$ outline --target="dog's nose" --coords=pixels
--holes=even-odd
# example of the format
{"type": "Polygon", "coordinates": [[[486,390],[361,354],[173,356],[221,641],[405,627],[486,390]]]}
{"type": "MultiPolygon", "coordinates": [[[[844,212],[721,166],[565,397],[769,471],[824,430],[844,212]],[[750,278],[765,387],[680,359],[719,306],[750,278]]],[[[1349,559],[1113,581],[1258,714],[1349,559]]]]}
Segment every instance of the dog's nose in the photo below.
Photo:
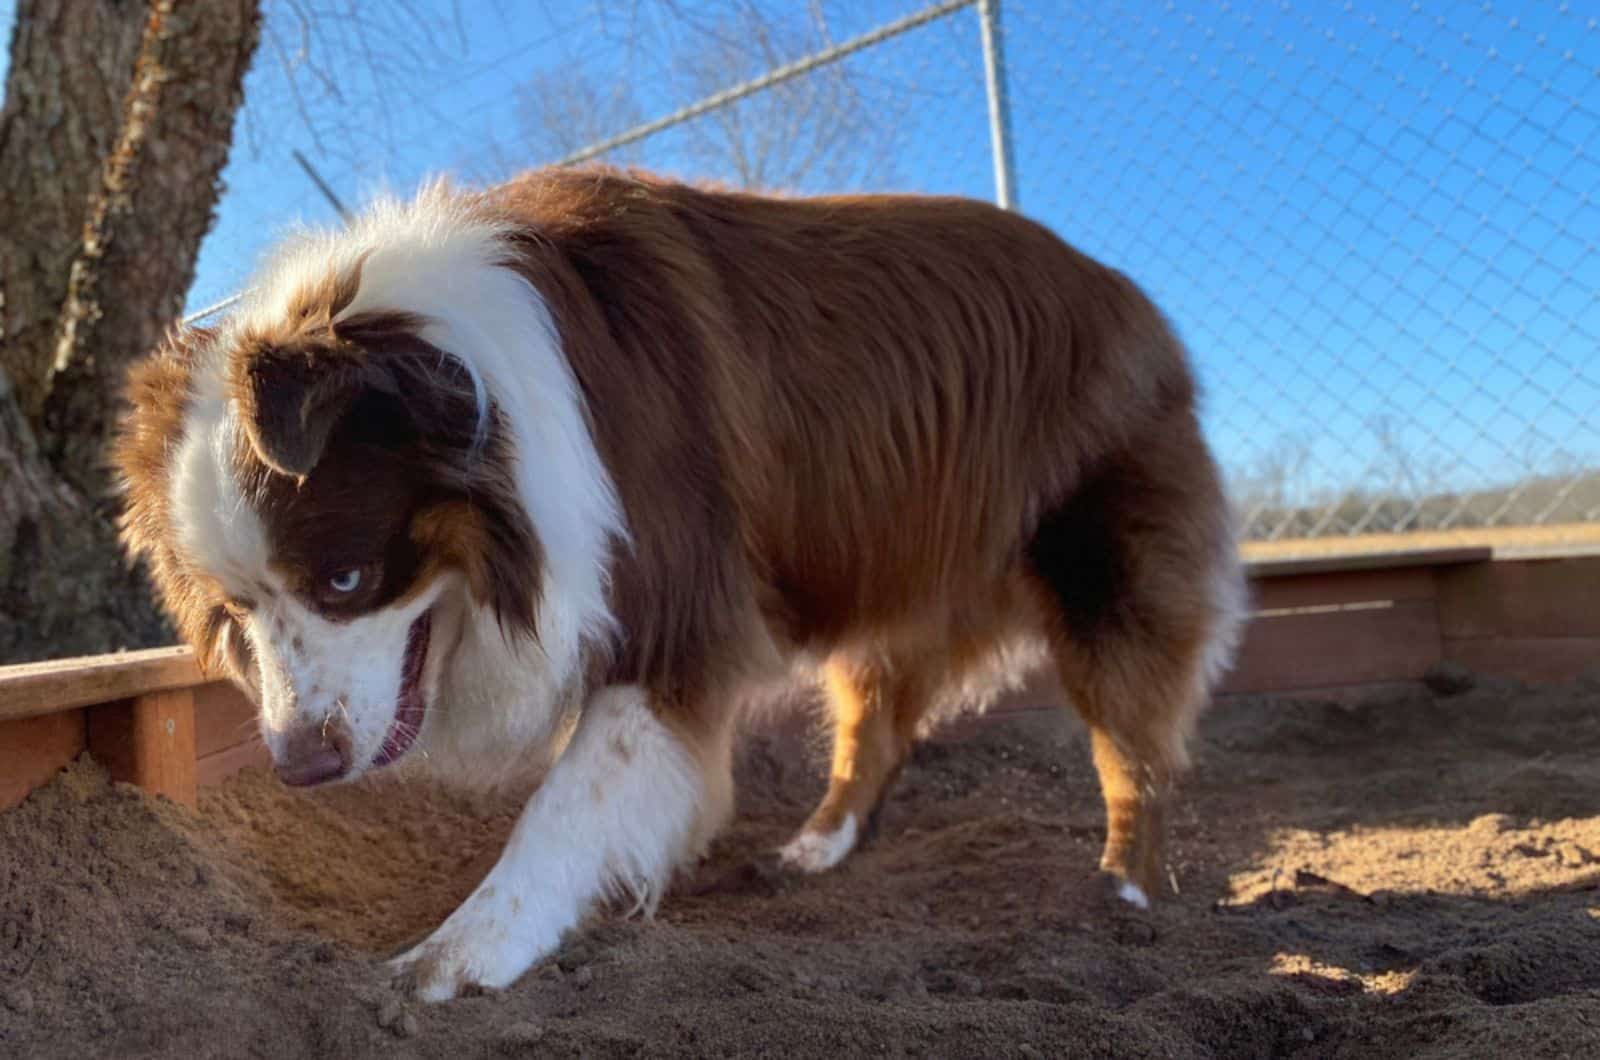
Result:
{"type": "Polygon", "coordinates": [[[331,717],[322,722],[297,726],[288,733],[281,753],[275,760],[275,771],[282,782],[291,787],[312,786],[337,779],[349,771],[352,761],[352,740],[347,726],[341,718],[331,717]]]}

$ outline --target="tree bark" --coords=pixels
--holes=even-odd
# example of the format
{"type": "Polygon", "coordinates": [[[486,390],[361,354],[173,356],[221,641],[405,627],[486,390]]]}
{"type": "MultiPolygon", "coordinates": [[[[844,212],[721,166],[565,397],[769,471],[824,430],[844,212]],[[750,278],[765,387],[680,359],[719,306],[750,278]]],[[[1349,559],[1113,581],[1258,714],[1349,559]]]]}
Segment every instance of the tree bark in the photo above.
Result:
{"type": "Polygon", "coordinates": [[[3,107],[0,111],[0,331],[0,365],[10,374],[16,397],[30,420],[42,411],[60,309],[94,188],[99,182],[102,163],[115,143],[146,20],[145,5],[104,0],[21,0],[15,15],[3,107]]]}
{"type": "Polygon", "coordinates": [[[121,561],[112,524],[100,515],[44,461],[4,373],[0,368],[0,530],[0,664],[172,642],[169,626],[153,606],[142,576],[121,561]]]}
{"type": "Polygon", "coordinates": [[[120,136],[102,167],[102,179],[94,194],[58,323],[55,354],[57,374],[45,402],[42,423],[51,462],[73,485],[95,499],[104,496],[103,454],[128,365],[156,345],[181,312],[201,242],[212,224],[242,91],[242,80],[257,42],[259,0],[213,0],[185,4],[160,0],[154,4],[127,99],[120,136]]]}
{"type": "Polygon", "coordinates": [[[0,135],[0,378],[0,443],[0,473],[10,494],[0,505],[0,661],[108,650],[167,641],[171,634],[152,606],[142,579],[128,571],[115,544],[102,455],[128,362],[152,347],[178,314],[216,204],[245,76],[257,39],[260,0],[147,0],[22,0],[17,15],[0,135]]]}

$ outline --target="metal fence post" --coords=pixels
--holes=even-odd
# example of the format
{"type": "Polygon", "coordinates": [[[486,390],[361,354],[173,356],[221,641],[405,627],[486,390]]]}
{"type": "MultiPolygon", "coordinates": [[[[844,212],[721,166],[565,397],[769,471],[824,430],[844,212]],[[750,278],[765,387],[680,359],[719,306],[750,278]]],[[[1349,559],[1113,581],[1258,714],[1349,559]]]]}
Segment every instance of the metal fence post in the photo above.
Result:
{"type": "Polygon", "coordinates": [[[1012,155],[1010,110],[1005,81],[1006,76],[1000,6],[1000,0],[979,0],[978,5],[985,70],[986,90],[997,204],[1007,210],[1017,209],[1017,202],[1012,155]]]}

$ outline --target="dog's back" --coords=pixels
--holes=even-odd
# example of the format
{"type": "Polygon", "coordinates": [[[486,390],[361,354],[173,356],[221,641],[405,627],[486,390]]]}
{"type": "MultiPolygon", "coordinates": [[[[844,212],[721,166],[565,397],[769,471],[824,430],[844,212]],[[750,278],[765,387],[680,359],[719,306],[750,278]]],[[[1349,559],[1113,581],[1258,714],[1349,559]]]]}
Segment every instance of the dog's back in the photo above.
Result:
{"type": "MultiPolygon", "coordinates": [[[[783,199],[707,190],[636,175],[538,172],[490,196],[569,261],[605,313],[606,343],[568,353],[594,408],[601,442],[625,480],[669,481],[674,492],[657,507],[693,508],[684,498],[709,493],[702,506],[728,512],[724,534],[736,529],[783,631],[806,643],[902,618],[905,611],[980,593],[1013,567],[1029,531],[1091,478],[1173,432],[1192,437],[1194,389],[1183,352],[1156,309],[1124,276],[1085,257],[1030,220],[971,200],[900,195],[783,199]]],[[[1179,459],[1206,479],[1207,461],[1198,442],[1192,457],[1179,459]]]]}

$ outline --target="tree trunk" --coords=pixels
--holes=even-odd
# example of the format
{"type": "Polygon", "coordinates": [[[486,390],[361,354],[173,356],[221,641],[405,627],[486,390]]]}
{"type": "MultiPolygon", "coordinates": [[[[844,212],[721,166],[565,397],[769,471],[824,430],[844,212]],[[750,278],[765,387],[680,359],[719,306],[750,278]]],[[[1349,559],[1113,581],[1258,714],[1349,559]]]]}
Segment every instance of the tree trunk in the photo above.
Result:
{"type": "Polygon", "coordinates": [[[142,577],[121,561],[111,523],[98,515],[43,459],[4,372],[0,369],[0,544],[0,663],[89,653],[172,641],[168,627],[151,602],[142,577]]]}
{"type": "Polygon", "coordinates": [[[0,357],[25,415],[32,419],[42,411],[60,311],[91,197],[122,123],[122,113],[146,21],[145,5],[104,0],[21,0],[15,16],[0,127],[0,357]]]}
{"type": "Polygon", "coordinates": [[[127,364],[155,344],[180,311],[201,241],[211,222],[248,64],[257,40],[259,0],[148,0],[23,0],[18,11],[0,130],[0,328],[0,399],[0,473],[10,494],[0,506],[0,662],[160,643],[171,635],[149,601],[143,580],[126,570],[113,540],[102,453],[127,364]]]}

